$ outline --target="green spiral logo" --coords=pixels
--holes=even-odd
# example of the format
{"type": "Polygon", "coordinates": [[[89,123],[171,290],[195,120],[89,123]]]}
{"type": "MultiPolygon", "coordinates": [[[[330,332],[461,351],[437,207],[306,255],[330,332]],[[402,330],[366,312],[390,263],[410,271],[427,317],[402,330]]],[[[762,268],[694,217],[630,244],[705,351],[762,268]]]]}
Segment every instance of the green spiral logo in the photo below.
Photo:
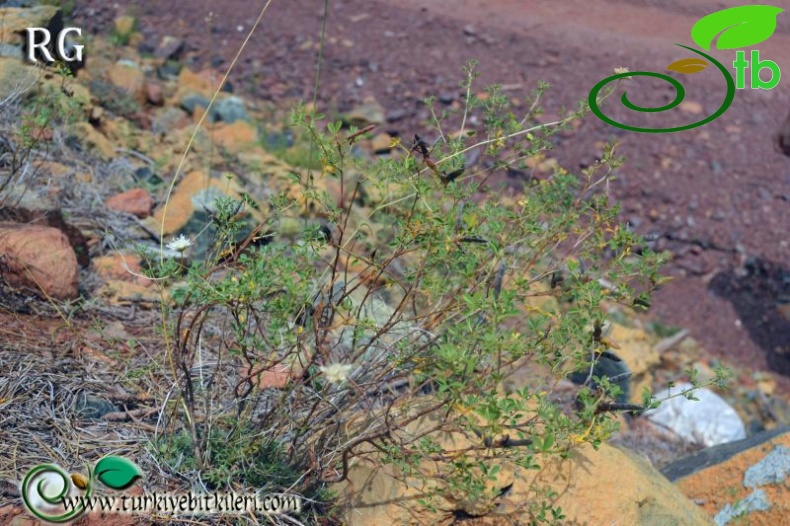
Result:
{"type": "MultiPolygon", "coordinates": [[[[54,523],[62,523],[75,519],[85,511],[85,505],[82,500],[70,510],[60,514],[52,513],[52,510],[63,507],[63,499],[70,494],[72,487],[72,479],[64,470],[53,464],[41,464],[30,470],[23,480],[21,490],[22,498],[28,510],[39,519],[54,523]]],[[[89,465],[88,472],[87,485],[84,489],[85,497],[89,497],[93,488],[89,465]]]]}
{"type": "MultiPolygon", "coordinates": [[[[767,5],[747,5],[724,9],[705,16],[696,22],[691,30],[691,38],[701,49],[710,50],[714,43],[716,48],[726,50],[753,46],[768,39],[775,31],[777,26],[776,18],[785,9],[767,5]]],[[[708,123],[722,115],[730,106],[734,98],[736,88],[734,80],[728,70],[720,63],[702,51],[680,44],[675,44],[702,57],[717,67],[727,82],[727,92],[723,103],[715,113],[700,121],[687,125],[669,128],[644,128],[619,123],[603,114],[598,105],[598,94],[609,83],[626,77],[647,76],[661,79],[668,82],[675,88],[676,96],[670,104],[655,108],[645,108],[633,104],[624,92],[621,98],[622,104],[630,110],[646,113],[667,111],[676,107],[682,102],[685,96],[685,90],[677,80],[664,74],[652,72],[632,72],[618,73],[604,79],[594,86],[588,98],[589,107],[598,118],[613,126],[630,131],[653,133],[664,133],[688,130],[708,123]]],[[[683,74],[694,74],[703,70],[710,64],[701,58],[689,58],[674,62],[666,69],[683,74]]]]}
{"type": "Polygon", "coordinates": [[[594,86],[589,95],[588,100],[591,109],[597,117],[611,125],[625,130],[650,133],[666,133],[686,130],[701,126],[716,119],[728,109],[734,99],[735,93],[735,83],[728,70],[712,57],[701,51],[681,44],[675,44],[701,56],[715,64],[727,82],[727,94],[722,104],[715,113],[700,121],[686,125],[668,128],[648,128],[633,126],[617,122],[604,114],[598,106],[597,99],[599,92],[609,83],[625,77],[647,76],[661,79],[670,83],[675,89],[676,94],[674,100],[663,106],[654,108],[642,107],[632,103],[627,96],[627,92],[623,92],[621,99],[622,104],[629,109],[643,113],[668,111],[678,106],[683,100],[685,96],[685,90],[680,82],[665,74],[653,72],[631,72],[621,73],[605,78],[594,86]]]}

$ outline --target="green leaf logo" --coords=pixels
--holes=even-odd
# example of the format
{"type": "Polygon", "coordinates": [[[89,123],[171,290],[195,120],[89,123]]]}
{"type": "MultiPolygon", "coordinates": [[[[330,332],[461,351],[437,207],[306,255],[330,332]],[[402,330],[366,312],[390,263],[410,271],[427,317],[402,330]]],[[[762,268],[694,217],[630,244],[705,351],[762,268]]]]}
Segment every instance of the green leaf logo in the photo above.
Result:
{"type": "Polygon", "coordinates": [[[97,462],[94,471],[97,479],[107,486],[117,490],[127,489],[137,478],[142,477],[142,472],[138,466],[132,462],[122,457],[114,456],[107,456],[97,462]]]}
{"type": "Polygon", "coordinates": [[[722,33],[715,46],[719,49],[732,49],[756,45],[768,39],[776,29],[776,18],[784,9],[766,5],[746,5],[722,10],[703,17],[692,27],[691,36],[695,44],[708,51],[716,36],[722,33]]]}

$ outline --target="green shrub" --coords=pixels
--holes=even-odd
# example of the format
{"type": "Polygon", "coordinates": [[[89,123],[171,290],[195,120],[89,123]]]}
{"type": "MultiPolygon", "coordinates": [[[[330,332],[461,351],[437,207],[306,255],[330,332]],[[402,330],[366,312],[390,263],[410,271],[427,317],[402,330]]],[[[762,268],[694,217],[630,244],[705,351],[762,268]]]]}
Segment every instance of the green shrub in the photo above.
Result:
{"type": "Polygon", "coordinates": [[[64,64],[56,64],[56,72],[59,78],[53,81],[37,82],[26,91],[22,87],[14,91],[0,104],[0,182],[0,208],[7,204],[11,193],[18,193],[20,181],[24,178],[24,185],[28,185],[36,179],[37,171],[32,161],[48,150],[55,130],[77,121],[80,116],[80,106],[73,96],[71,85],[71,73],[64,64]]]}
{"type": "MultiPolygon", "coordinates": [[[[431,130],[419,135],[438,137],[435,144],[420,139],[399,144],[401,154],[370,164],[349,154],[360,133],[296,107],[292,124],[312,141],[319,171],[293,175],[300,192],[273,196],[264,230],[276,231],[285,219],[311,214],[330,224],[328,237],[311,226],[297,243],[279,237],[218,264],[219,256],[233,238],[236,204],[219,201],[217,219],[223,225],[212,257],[191,263],[182,276],[171,260],[154,267],[154,276],[165,279],[175,306],[164,314],[172,339],[168,353],[171,374],[181,387],[181,402],[172,412],[189,435],[196,469],[222,475],[213,479],[253,484],[257,472],[301,473],[292,489],[312,493],[346,476],[350,459],[373,447],[380,459],[418,477],[425,458],[446,458],[442,445],[426,433],[413,436],[401,433],[419,417],[432,417],[440,429],[464,434],[472,443],[465,455],[454,455],[445,475],[428,480],[429,489],[477,498],[503,461],[535,469],[539,455],[565,455],[580,443],[601,444],[618,426],[611,414],[619,387],[606,377],[580,388],[574,405],[563,407],[552,397],[554,385],[570,372],[590,369],[590,359],[607,350],[599,332],[607,320],[602,303],[644,306],[659,283],[662,257],[642,247],[642,240],[618,221],[618,206],[610,204],[605,188],[621,160],[610,145],[599,163],[574,175],[557,166],[546,176],[529,180],[522,196],[513,197],[489,188],[483,203],[474,198],[492,172],[526,168],[527,160],[551,148],[548,138],[588,111],[584,105],[551,124],[534,123],[546,85],[540,85],[525,106],[527,115],[516,115],[512,101],[493,86],[484,97],[473,96],[474,68],[470,64],[463,85],[467,103],[458,115],[448,112],[434,118],[431,130]],[[532,380],[507,391],[501,387],[516,369],[535,371],[532,380]],[[223,443],[233,450],[219,457],[214,451],[215,436],[257,438],[223,443]],[[251,459],[265,457],[261,471],[242,471],[240,459],[251,459]],[[278,374],[283,386],[262,389],[261,372],[272,387],[278,374]],[[472,114],[481,118],[481,126],[470,128],[472,114]],[[330,197],[333,185],[343,198],[330,197]]],[[[525,503],[534,521],[557,522],[563,513],[545,503],[525,503]]],[[[432,507],[430,494],[421,502],[432,507]]]]}

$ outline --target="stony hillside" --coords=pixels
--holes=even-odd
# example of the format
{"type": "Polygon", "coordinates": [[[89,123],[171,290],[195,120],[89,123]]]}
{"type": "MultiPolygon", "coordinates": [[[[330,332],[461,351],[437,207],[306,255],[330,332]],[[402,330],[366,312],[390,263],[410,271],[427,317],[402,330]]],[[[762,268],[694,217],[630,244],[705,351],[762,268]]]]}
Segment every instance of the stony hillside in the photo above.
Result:
{"type": "MultiPolygon", "coordinates": [[[[355,168],[348,175],[360,191],[352,195],[315,152],[309,136],[289,125],[291,107],[277,100],[265,100],[223,82],[223,65],[187,66],[188,40],[170,34],[153,40],[132,15],[113,18],[110,31],[85,38],[86,61],[71,68],[39,67],[20,61],[22,27],[62,27],[63,14],[55,7],[0,7],[3,47],[0,65],[0,399],[0,523],[27,524],[16,486],[27,469],[41,462],[54,462],[72,471],[109,453],[136,461],[147,476],[135,492],[216,488],[217,480],[189,480],[201,470],[178,462],[171,453],[177,409],[170,401],[177,391],[166,356],[170,327],[162,320],[176,311],[178,298],[149,272],[162,251],[185,272],[192,262],[211,257],[221,232],[217,198],[227,197],[239,204],[232,215],[243,218],[226,253],[216,254],[223,272],[272,240],[302,248],[313,242],[304,232],[325,236],[321,254],[332,254],[335,229],[327,214],[309,205],[320,192],[331,205],[353,207],[361,218],[389,205],[376,184],[366,184],[366,169],[388,159],[419,158],[419,150],[392,126],[404,118],[384,94],[325,109],[332,118],[365,131],[352,139],[355,168]],[[298,205],[269,223],[277,200],[291,200],[298,205]],[[176,242],[180,235],[191,241],[188,252],[176,242]]],[[[481,494],[443,494],[431,511],[416,506],[415,480],[376,463],[369,445],[345,480],[330,485],[342,508],[316,505],[302,520],[328,524],[419,523],[520,524],[525,503],[535,500],[535,485],[551,488],[552,501],[572,523],[675,524],[726,524],[746,510],[764,523],[775,523],[788,512],[790,501],[780,487],[786,476],[790,398],[779,374],[710,352],[683,327],[668,327],[616,302],[603,303],[608,319],[603,342],[628,369],[626,404],[641,404],[644,387],[658,392],[672,384],[712,381],[722,365],[734,372],[730,390],[701,390],[697,404],[677,397],[649,415],[618,417],[619,430],[596,451],[586,444],[571,462],[549,461],[537,472],[501,461],[481,494]]],[[[248,382],[267,404],[288,393],[289,385],[309,378],[309,368],[295,365],[257,369],[237,355],[226,365],[213,353],[216,334],[206,334],[207,360],[186,375],[218,370],[224,396],[210,402],[222,406],[248,382]]],[[[759,259],[744,263],[748,273],[718,278],[711,286],[736,299],[751,288],[781,280],[783,270],[759,259]]],[[[364,282],[351,304],[364,303],[376,286],[401,279],[412,261],[404,257],[400,276],[374,276],[363,263],[347,256],[344,268],[364,282]]],[[[524,161],[537,180],[559,173],[559,156],[548,150],[524,161]]],[[[516,363],[501,388],[510,393],[532,386],[538,369],[516,363]]],[[[367,316],[385,327],[398,306],[394,293],[372,303],[367,316]]],[[[449,432],[437,439],[446,450],[476,450],[475,439],[449,432]]],[[[557,404],[572,407],[577,386],[565,379],[550,388],[557,404]]],[[[435,432],[435,421],[417,415],[398,431],[409,436],[435,432]]],[[[90,515],[78,524],[134,524],[155,518],[90,515]]],[[[543,284],[527,310],[562,310],[543,284]]],[[[333,287],[311,306],[316,325],[336,293],[333,287]]],[[[392,347],[415,327],[399,319],[387,344],[392,347]]],[[[353,224],[369,233],[371,248],[388,225],[353,224]]],[[[441,105],[461,110],[457,94],[437,93],[441,105]]],[[[315,468],[323,480],[332,481],[340,462],[315,468]]],[[[525,184],[513,184],[502,201],[516,203],[525,184]]],[[[487,183],[495,168],[483,164],[474,175],[487,183]]],[[[487,36],[470,26],[465,36],[485,42],[487,36]]],[[[470,127],[482,124],[483,114],[470,115],[470,127]]],[[[488,197],[484,189],[473,201],[482,207],[488,197]]],[[[425,469],[441,472],[448,457],[425,469]]],[[[403,387],[400,379],[385,386],[394,392],[403,387]]],[[[788,316],[772,302],[772,316],[788,316]]],[[[506,436],[500,447],[518,447],[506,436]]],[[[250,479],[231,487],[256,486],[250,479]]],[[[343,432],[353,436],[355,420],[343,432]]],[[[431,319],[419,329],[429,334],[431,319]]],[[[478,86],[480,100],[489,96],[478,86]]],[[[364,354],[373,363],[381,357],[364,354]]]]}

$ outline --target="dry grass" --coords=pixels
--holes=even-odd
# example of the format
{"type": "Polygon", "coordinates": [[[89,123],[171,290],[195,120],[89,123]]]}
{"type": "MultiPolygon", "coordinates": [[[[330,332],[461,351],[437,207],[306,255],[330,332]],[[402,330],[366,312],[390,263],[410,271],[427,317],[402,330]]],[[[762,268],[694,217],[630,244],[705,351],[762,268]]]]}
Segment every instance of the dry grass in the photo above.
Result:
{"type": "MultiPolygon", "coordinates": [[[[115,360],[98,356],[104,351],[99,346],[104,343],[110,349],[112,344],[89,334],[83,323],[75,323],[71,329],[64,328],[60,319],[40,319],[33,321],[27,319],[18,321],[29,328],[29,333],[17,327],[22,338],[8,338],[7,333],[0,344],[0,368],[4,373],[0,378],[0,424],[3,430],[3,439],[0,443],[0,478],[14,480],[38,463],[54,462],[71,471],[84,472],[85,467],[74,463],[78,460],[91,463],[108,454],[124,456],[138,463],[153,482],[161,471],[151,460],[146,451],[146,427],[141,420],[113,421],[108,418],[91,418],[90,409],[84,402],[86,395],[97,402],[106,401],[121,413],[151,406],[152,399],[147,400],[123,386],[128,384],[123,369],[117,369],[115,360]],[[84,331],[87,335],[79,336],[75,333],[84,331]]],[[[11,321],[11,316],[3,314],[4,321],[11,321]]]]}
{"type": "MultiPolygon", "coordinates": [[[[169,414],[175,408],[176,390],[164,375],[157,373],[158,356],[162,356],[160,339],[153,335],[145,335],[155,323],[158,313],[138,312],[133,320],[127,320],[123,323],[131,334],[139,334],[133,350],[126,343],[103,337],[99,319],[80,314],[68,327],[59,317],[43,314],[22,317],[0,310],[0,427],[0,480],[15,486],[21,482],[20,477],[37,464],[55,463],[70,473],[86,473],[86,464],[93,465],[105,455],[117,455],[133,461],[143,470],[144,478],[136,484],[146,492],[163,492],[211,491],[200,479],[200,473],[177,472],[159,461],[150,449],[159,436],[169,439],[169,414]],[[95,408],[100,407],[111,412],[98,416],[95,408]]],[[[102,319],[128,317],[132,308],[111,308],[104,306],[102,319]]],[[[18,493],[3,491],[0,495],[0,509],[8,505],[22,506],[18,493]]],[[[156,519],[141,515],[135,519],[141,524],[184,524],[190,521],[156,519]]],[[[200,524],[230,524],[231,517],[205,517],[200,524]]],[[[300,524],[294,518],[282,516],[279,523],[300,524]]],[[[207,370],[214,365],[207,360],[201,366],[207,370]]],[[[195,370],[198,375],[207,374],[201,370],[195,370]]]]}

